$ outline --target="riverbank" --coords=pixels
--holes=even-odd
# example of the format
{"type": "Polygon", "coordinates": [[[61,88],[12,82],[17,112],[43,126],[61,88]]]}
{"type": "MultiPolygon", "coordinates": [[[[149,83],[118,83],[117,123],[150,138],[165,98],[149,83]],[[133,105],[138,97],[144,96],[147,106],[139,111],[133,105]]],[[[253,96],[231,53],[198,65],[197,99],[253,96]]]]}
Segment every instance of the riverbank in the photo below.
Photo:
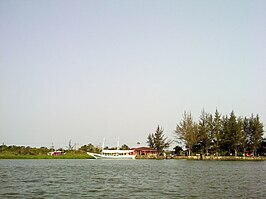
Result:
{"type": "MultiPolygon", "coordinates": [[[[199,156],[172,156],[174,157],[169,156],[165,157],[165,156],[154,157],[141,156],[137,156],[136,158],[137,160],[141,159],[158,160],[172,159],[173,160],[189,160],[216,161],[266,161],[266,156],[256,157],[244,157],[236,156],[238,157],[232,156],[202,156],[202,158],[199,156]]],[[[26,155],[7,153],[0,153],[0,159],[95,159],[94,157],[90,156],[87,154],[67,153],[63,155],[57,156],[53,156],[44,154],[36,155],[26,155]]]]}
{"type": "Polygon", "coordinates": [[[0,153],[0,159],[94,159],[93,157],[86,154],[81,154],[67,153],[63,155],[57,156],[53,156],[44,154],[36,155],[24,155],[8,153],[0,153]]]}
{"type": "Polygon", "coordinates": [[[173,159],[178,159],[195,160],[201,160],[220,161],[264,161],[266,160],[266,156],[255,157],[251,157],[231,156],[201,156],[177,156],[175,157],[168,157],[166,158],[173,159]]]}
{"type": "Polygon", "coordinates": [[[266,161],[266,156],[254,157],[244,157],[236,156],[238,157],[232,156],[201,156],[203,157],[199,156],[162,156],[157,157],[153,156],[152,157],[142,156],[137,156],[136,159],[142,159],[159,160],[166,160],[164,159],[171,160],[169,159],[176,160],[193,160],[210,161],[266,161]]]}

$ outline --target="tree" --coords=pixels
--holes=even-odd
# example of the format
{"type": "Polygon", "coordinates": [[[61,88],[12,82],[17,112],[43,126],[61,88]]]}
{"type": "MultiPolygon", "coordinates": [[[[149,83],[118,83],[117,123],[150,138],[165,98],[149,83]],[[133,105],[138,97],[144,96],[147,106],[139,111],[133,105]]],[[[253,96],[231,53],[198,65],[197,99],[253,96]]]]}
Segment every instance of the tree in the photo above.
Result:
{"type": "Polygon", "coordinates": [[[199,142],[198,144],[201,145],[203,145],[205,149],[205,152],[208,156],[209,152],[209,149],[212,143],[213,137],[212,132],[212,115],[207,113],[203,110],[202,111],[200,117],[199,124],[198,124],[199,142]]]}
{"type": "Polygon", "coordinates": [[[261,123],[258,115],[254,118],[253,114],[249,120],[249,137],[250,145],[252,149],[253,156],[257,155],[257,150],[259,147],[262,141],[263,132],[264,132],[263,128],[263,124],[261,123]]]}
{"type": "Polygon", "coordinates": [[[265,156],[266,154],[266,138],[263,138],[261,142],[261,144],[257,151],[259,155],[260,154],[261,156],[265,156]]]}
{"type": "Polygon", "coordinates": [[[243,153],[243,154],[245,157],[246,149],[248,145],[247,135],[244,130],[245,126],[245,117],[244,119],[240,117],[239,117],[237,121],[237,129],[238,139],[239,149],[241,149],[243,153]]]}
{"type": "Polygon", "coordinates": [[[154,135],[153,134],[149,134],[147,138],[147,143],[150,148],[155,148],[154,139],[154,135]]]}
{"type": "Polygon", "coordinates": [[[243,130],[243,135],[241,141],[242,148],[244,156],[246,155],[246,151],[248,147],[249,143],[248,137],[249,135],[249,119],[246,117],[245,117],[242,122],[243,128],[242,126],[243,130]]]}
{"type": "Polygon", "coordinates": [[[222,127],[221,136],[220,147],[220,151],[223,155],[227,155],[230,154],[231,148],[231,140],[230,133],[229,120],[227,115],[226,115],[222,117],[222,127]]]}
{"type": "Polygon", "coordinates": [[[221,119],[221,115],[218,111],[217,108],[214,115],[214,116],[212,127],[213,127],[212,132],[213,130],[213,142],[216,155],[218,156],[220,152],[221,137],[222,125],[221,119]]]}
{"type": "Polygon", "coordinates": [[[69,142],[69,143],[67,147],[69,151],[73,150],[74,148],[74,144],[73,146],[70,139],[69,142]]]}
{"type": "Polygon", "coordinates": [[[93,144],[89,143],[88,145],[84,145],[79,148],[79,151],[86,152],[88,152],[99,153],[101,149],[99,147],[95,147],[93,144]]]}
{"type": "Polygon", "coordinates": [[[188,113],[184,112],[183,119],[179,122],[181,123],[177,124],[175,132],[176,135],[178,140],[180,140],[184,142],[189,151],[189,155],[190,157],[191,153],[193,145],[197,144],[198,140],[199,140],[198,127],[198,126],[193,120],[191,113],[188,113]]]}
{"type": "Polygon", "coordinates": [[[230,115],[230,117],[228,121],[229,134],[230,144],[231,145],[230,148],[235,151],[234,152],[235,156],[237,156],[238,151],[241,144],[241,140],[243,136],[242,131],[242,121],[240,117],[237,121],[235,114],[233,110],[230,115]]]}
{"type": "Polygon", "coordinates": [[[165,150],[164,149],[169,147],[170,143],[170,141],[166,139],[168,138],[164,136],[163,131],[164,131],[163,128],[161,128],[158,124],[158,126],[155,133],[153,135],[153,133],[148,135],[147,140],[148,138],[147,142],[150,147],[155,149],[160,153],[161,153],[165,150]]]}
{"type": "Polygon", "coordinates": [[[182,150],[183,151],[182,147],[181,147],[177,145],[178,146],[176,146],[172,149],[174,149],[174,154],[179,155],[181,155],[182,150]]]}
{"type": "Polygon", "coordinates": [[[129,146],[128,146],[125,144],[124,143],[121,147],[122,150],[129,150],[130,149],[129,146]]]}
{"type": "Polygon", "coordinates": [[[243,152],[245,147],[246,138],[243,128],[243,119],[240,117],[239,116],[237,120],[236,133],[234,137],[235,137],[234,141],[235,139],[235,156],[237,156],[238,151],[241,149],[243,149],[243,152]]]}

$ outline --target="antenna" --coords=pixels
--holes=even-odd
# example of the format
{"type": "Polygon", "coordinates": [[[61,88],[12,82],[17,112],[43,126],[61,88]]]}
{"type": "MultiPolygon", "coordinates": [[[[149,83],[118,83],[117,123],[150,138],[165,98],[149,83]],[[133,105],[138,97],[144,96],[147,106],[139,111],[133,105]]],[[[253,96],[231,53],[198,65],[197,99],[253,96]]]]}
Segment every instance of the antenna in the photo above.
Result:
{"type": "Polygon", "coordinates": [[[55,150],[55,147],[53,142],[52,141],[51,149],[54,150],[55,150]]]}
{"type": "Polygon", "coordinates": [[[118,136],[117,147],[117,151],[119,148],[119,138],[118,136]]]}
{"type": "Polygon", "coordinates": [[[104,150],[104,146],[105,138],[103,138],[102,146],[102,150],[104,150]]]}

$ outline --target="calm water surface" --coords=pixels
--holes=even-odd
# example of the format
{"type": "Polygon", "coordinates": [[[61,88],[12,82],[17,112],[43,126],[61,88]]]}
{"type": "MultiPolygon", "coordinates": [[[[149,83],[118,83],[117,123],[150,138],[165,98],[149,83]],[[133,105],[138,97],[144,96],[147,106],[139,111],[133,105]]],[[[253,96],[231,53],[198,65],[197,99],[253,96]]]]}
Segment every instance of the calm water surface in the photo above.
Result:
{"type": "Polygon", "coordinates": [[[0,198],[266,198],[266,161],[245,162],[241,161],[198,161],[176,160],[81,160],[0,160],[0,198]]]}

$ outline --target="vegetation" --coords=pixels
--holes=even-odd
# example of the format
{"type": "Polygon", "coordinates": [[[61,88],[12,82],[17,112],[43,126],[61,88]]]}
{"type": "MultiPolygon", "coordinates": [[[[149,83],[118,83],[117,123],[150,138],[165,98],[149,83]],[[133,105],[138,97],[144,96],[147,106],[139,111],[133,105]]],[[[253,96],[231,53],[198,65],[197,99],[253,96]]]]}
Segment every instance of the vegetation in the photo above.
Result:
{"type": "Polygon", "coordinates": [[[46,154],[40,155],[18,155],[11,153],[6,152],[4,153],[0,153],[0,159],[92,159],[94,158],[86,154],[66,153],[65,155],[57,156],[51,156],[46,154]]]}
{"type": "Polygon", "coordinates": [[[66,154],[59,156],[54,156],[48,155],[48,153],[54,151],[53,149],[49,149],[45,147],[38,148],[34,148],[27,146],[28,147],[22,146],[7,146],[3,144],[3,145],[0,146],[0,159],[85,159],[92,158],[91,156],[87,155],[86,151],[84,151],[80,148],[79,150],[65,150],[61,149],[66,154]]]}
{"type": "Polygon", "coordinates": [[[153,133],[149,134],[147,138],[147,142],[150,148],[156,149],[159,153],[160,155],[164,150],[164,149],[169,147],[170,143],[169,139],[168,141],[166,136],[165,138],[163,132],[164,131],[163,128],[161,128],[158,124],[158,126],[155,133],[153,133]]]}
{"type": "Polygon", "coordinates": [[[123,150],[129,150],[131,148],[125,144],[123,144],[120,149],[123,150]]]}
{"type": "Polygon", "coordinates": [[[188,151],[189,156],[193,153],[197,153],[209,155],[211,154],[220,155],[232,155],[232,154],[236,156],[240,154],[244,156],[249,155],[256,156],[265,154],[265,139],[263,139],[263,126],[258,115],[254,117],[252,114],[250,118],[244,117],[237,117],[233,111],[229,115],[221,116],[217,109],[214,114],[214,115],[207,113],[203,110],[201,113],[198,123],[194,122],[191,113],[184,112],[183,118],[176,127],[175,132],[178,141],[180,141],[184,143],[188,151]]]}
{"type": "MultiPolygon", "coordinates": [[[[87,152],[100,153],[102,149],[99,147],[95,146],[91,143],[86,145],[81,146],[78,150],[75,150],[71,143],[71,141],[70,140],[68,146],[65,147],[68,149],[63,149],[61,148],[57,150],[60,151],[64,152],[63,155],[54,156],[50,155],[47,153],[55,151],[53,146],[49,149],[50,148],[42,147],[38,148],[32,147],[26,146],[28,147],[22,146],[12,146],[0,145],[0,159],[90,159],[90,158],[94,159],[94,158],[88,155],[87,152]]],[[[121,149],[129,149],[129,147],[125,144],[121,146],[121,149]]],[[[115,149],[117,148],[112,148],[115,149]]]]}
{"type": "Polygon", "coordinates": [[[174,154],[179,156],[183,154],[183,148],[179,146],[175,146],[174,149],[174,154]]]}
{"type": "Polygon", "coordinates": [[[99,147],[95,147],[93,144],[89,143],[91,144],[81,146],[79,149],[79,151],[81,151],[85,153],[88,152],[96,153],[100,153],[101,152],[101,148],[99,147]]]}
{"type": "MultiPolygon", "coordinates": [[[[214,157],[227,156],[254,156],[266,156],[266,138],[263,138],[264,126],[258,115],[254,116],[253,114],[249,117],[237,117],[233,111],[228,115],[222,115],[217,109],[213,115],[202,110],[200,117],[198,122],[195,122],[190,112],[184,112],[183,117],[176,127],[175,134],[179,145],[174,148],[174,155],[181,156],[185,154],[189,156],[195,154],[199,154],[201,158],[203,154],[214,157]],[[184,144],[187,150],[183,151],[180,143],[184,144]]],[[[47,155],[51,152],[55,151],[53,147],[49,148],[45,147],[38,148],[26,146],[12,146],[0,145],[0,159],[83,159],[92,158],[86,152],[100,153],[102,149],[92,144],[83,145],[79,149],[74,150],[76,147],[72,145],[70,139],[66,150],[62,149],[57,149],[65,154],[56,156],[47,155]]],[[[158,151],[159,155],[163,154],[165,149],[169,147],[170,143],[168,139],[163,133],[163,128],[158,125],[155,133],[150,133],[147,138],[147,143],[149,147],[158,151]]],[[[130,148],[124,143],[119,149],[126,150],[130,148]]],[[[117,147],[110,148],[106,147],[105,149],[117,149],[117,147]]]]}
{"type": "Polygon", "coordinates": [[[176,132],[179,137],[178,138],[183,141],[184,141],[187,147],[189,152],[189,156],[191,155],[192,147],[199,143],[199,136],[198,125],[194,122],[193,121],[193,117],[192,119],[191,113],[188,113],[184,112],[183,118],[177,126],[176,128],[176,132]]]}

